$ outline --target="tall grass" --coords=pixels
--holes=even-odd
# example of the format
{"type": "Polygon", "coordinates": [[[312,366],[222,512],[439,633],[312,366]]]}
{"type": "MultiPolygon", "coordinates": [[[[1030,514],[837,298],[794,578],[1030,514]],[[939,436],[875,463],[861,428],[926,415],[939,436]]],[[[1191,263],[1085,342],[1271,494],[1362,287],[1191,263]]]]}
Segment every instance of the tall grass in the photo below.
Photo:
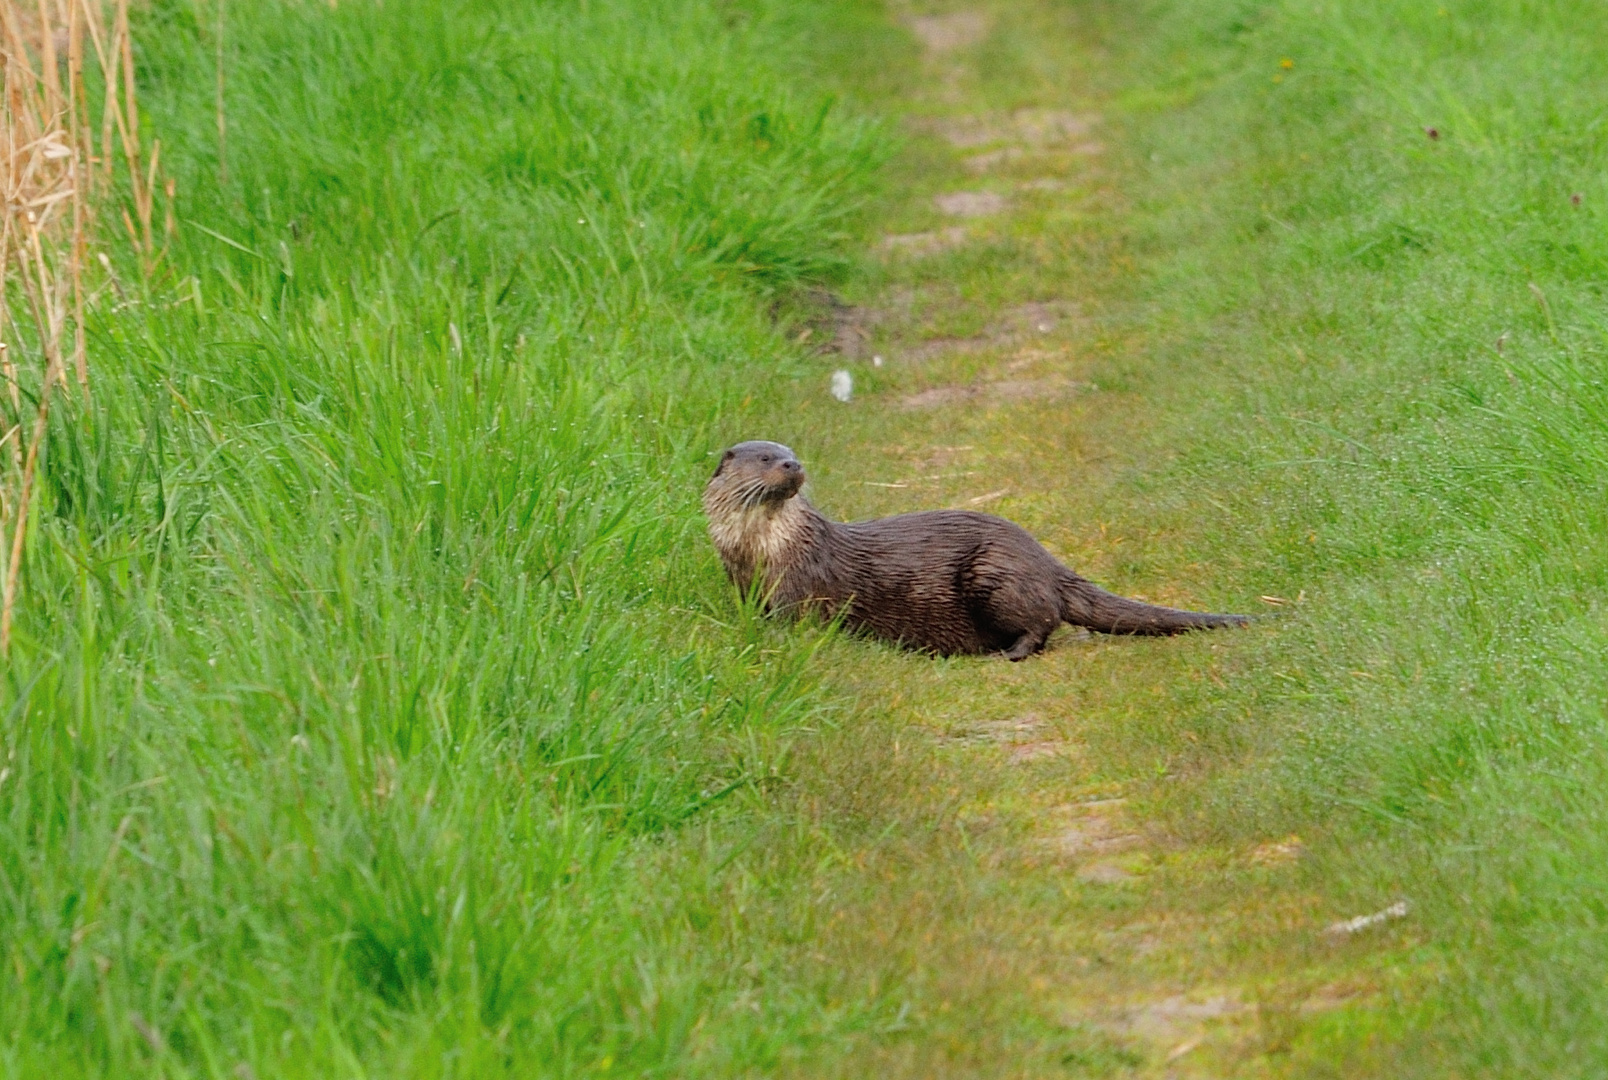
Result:
{"type": "Polygon", "coordinates": [[[729,973],[683,945],[687,913],[664,916],[633,852],[724,796],[767,777],[789,733],[816,709],[801,651],[760,650],[765,630],[716,626],[729,602],[698,535],[695,493],[722,426],[789,363],[761,311],[772,295],[840,271],[844,230],[876,156],[873,132],[823,101],[790,92],[765,57],[779,42],[763,8],[699,3],[309,5],[253,0],[211,5],[157,0],[136,21],[142,98],[177,186],[179,228],[166,273],[144,287],[136,265],[113,265],[115,297],[91,316],[94,404],[53,418],[12,653],[0,687],[6,723],[0,781],[0,1062],[10,1075],[570,1074],[593,1068],[674,1069],[701,1025],[717,1031],[729,973]],[[222,57],[224,141],[215,96],[222,57]]]}

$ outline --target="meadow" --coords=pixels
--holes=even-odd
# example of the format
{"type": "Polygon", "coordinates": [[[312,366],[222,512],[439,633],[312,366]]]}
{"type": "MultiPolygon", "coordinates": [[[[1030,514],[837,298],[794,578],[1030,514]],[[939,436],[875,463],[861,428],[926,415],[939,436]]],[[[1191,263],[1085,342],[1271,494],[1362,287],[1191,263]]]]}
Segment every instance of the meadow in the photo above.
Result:
{"type": "Polygon", "coordinates": [[[1608,1065],[1608,15],[1581,1],[976,4],[992,24],[960,82],[934,87],[908,26],[915,10],[861,1],[589,0],[531,4],[154,0],[136,11],[144,120],[175,180],[167,253],[149,276],[116,250],[88,330],[94,396],[54,418],[0,708],[0,1068],[12,1076],[1215,1075],[1589,1077],[1608,1065]],[[1153,595],[1160,582],[1221,606],[1280,601],[1278,619],[1222,641],[1082,645],[1062,640],[1033,667],[898,655],[818,628],[774,625],[730,593],[702,535],[697,491],[725,441],[766,431],[806,451],[819,499],[844,515],[905,509],[919,494],[858,482],[896,457],[888,444],[977,440],[1025,489],[995,506],[1091,566],[1103,583],[1153,595]],[[1043,1003],[1064,968],[1052,929],[1229,897],[1277,917],[1176,940],[1260,1004],[1261,1035],[1180,1057],[1066,1017],[1043,1003]],[[1085,335],[1069,368],[1100,394],[1055,412],[1049,403],[934,414],[891,407],[897,396],[979,375],[975,356],[854,369],[851,409],[825,394],[833,368],[801,328],[819,317],[821,289],[867,304],[913,295],[916,314],[900,334],[948,340],[973,333],[1003,304],[1072,291],[1085,335]],[[1112,889],[1010,861],[1026,831],[967,825],[971,801],[1119,784],[1168,844],[1152,874],[1112,889]],[[1065,105],[1100,109],[1103,178],[1086,193],[972,175],[912,109],[943,115],[1065,105]],[[1080,762],[1007,772],[967,763],[942,746],[942,718],[1075,694],[1080,762]],[[902,262],[868,254],[882,233],[937,227],[930,197],[959,183],[1001,184],[1022,209],[969,247],[902,262]],[[1343,947],[1314,943],[1309,920],[1410,901],[1411,917],[1343,947]],[[1275,871],[1221,853],[1300,834],[1300,859],[1275,871]],[[1051,424],[1087,420],[1113,464],[1027,453],[1083,446],[1051,424]],[[1268,1006],[1345,985],[1339,1007],[1268,1006]]]}

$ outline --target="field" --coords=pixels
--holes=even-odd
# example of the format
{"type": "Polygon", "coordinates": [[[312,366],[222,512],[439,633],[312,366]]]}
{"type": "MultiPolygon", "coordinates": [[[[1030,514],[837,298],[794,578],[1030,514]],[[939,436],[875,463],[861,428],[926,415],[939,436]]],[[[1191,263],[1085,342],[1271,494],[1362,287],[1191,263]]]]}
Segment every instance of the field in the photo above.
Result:
{"type": "Polygon", "coordinates": [[[116,247],[88,326],[92,401],[55,414],[0,701],[0,1069],[32,1076],[1595,1076],[1607,1069],[1608,637],[1607,135],[1608,15],[1591,3],[995,0],[965,7],[848,0],[595,0],[555,4],[155,0],[135,10],[141,104],[177,193],[167,256],[148,277],[116,247]],[[1036,660],[935,660],[814,627],[773,623],[731,592],[705,539],[696,496],[725,443],[758,435],[799,450],[818,506],[841,518],[956,505],[1010,516],[1102,585],[1155,601],[1268,615],[1247,631],[1152,642],[1062,635],[1036,660]],[[851,403],[827,395],[834,369],[854,375],[851,403]]]}

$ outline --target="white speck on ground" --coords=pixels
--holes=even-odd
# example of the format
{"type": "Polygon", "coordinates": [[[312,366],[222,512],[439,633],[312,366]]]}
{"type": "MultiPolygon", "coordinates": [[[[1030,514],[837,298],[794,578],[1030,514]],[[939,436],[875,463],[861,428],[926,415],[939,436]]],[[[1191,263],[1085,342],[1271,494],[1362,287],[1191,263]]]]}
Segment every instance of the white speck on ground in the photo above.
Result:
{"type": "Polygon", "coordinates": [[[1333,923],[1322,932],[1327,936],[1341,938],[1369,929],[1395,919],[1406,917],[1410,910],[1407,901],[1399,901],[1380,911],[1333,923]]]}

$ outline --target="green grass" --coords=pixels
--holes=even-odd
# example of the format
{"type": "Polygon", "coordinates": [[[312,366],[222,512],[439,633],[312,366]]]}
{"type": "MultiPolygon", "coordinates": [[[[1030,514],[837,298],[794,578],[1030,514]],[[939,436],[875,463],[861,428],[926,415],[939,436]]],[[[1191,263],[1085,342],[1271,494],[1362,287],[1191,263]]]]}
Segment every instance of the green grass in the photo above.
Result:
{"type": "MultiPolygon", "coordinates": [[[[1221,645],[1065,646],[1031,677],[978,665],[906,662],[879,651],[834,652],[835,679],[860,695],[867,721],[909,744],[1027,709],[1064,718],[1080,763],[1029,781],[917,750],[914,765],[814,766],[817,794],[884,776],[894,791],[868,810],[845,794],[839,832],[879,870],[820,877],[861,898],[859,917],[882,924],[840,948],[839,963],[929,932],[939,942],[891,964],[864,963],[866,984],[896,984],[919,1018],[909,1041],[866,1039],[844,1072],[1029,1076],[1044,1063],[999,1033],[1004,1024],[1047,1007],[1030,978],[1087,986],[1120,1000],[1147,981],[1154,999],[1200,984],[1304,1000],[1320,985],[1355,998],[1348,1007],[1307,1015],[1199,1067],[1296,1075],[1593,1076],[1608,1064],[1602,852],[1604,710],[1605,460],[1604,176],[1602,13],[1586,4],[1359,4],[991,4],[992,32],[967,55],[959,80],[848,76],[924,118],[1035,106],[1103,110],[1111,164],[1091,175],[1041,154],[976,177],[936,138],[902,157],[884,218],[896,233],[945,225],[927,197],[959,188],[1003,190],[1017,207],[951,255],[867,271],[858,295],[895,313],[884,347],[979,332],[1010,302],[1072,296],[1088,314],[1062,370],[1097,383],[1108,404],[958,408],[913,417],[893,407],[899,394],[990,377],[1009,347],[856,373],[868,399],[856,415],[821,406],[771,417],[781,437],[813,454],[822,502],[845,517],[948,503],[1009,483],[1016,492],[998,506],[1107,582],[1133,590],[1192,587],[1195,602],[1257,606],[1258,593],[1303,599],[1257,636],[1221,645]],[[1091,784],[1121,783],[1174,845],[1144,900],[1068,896],[1060,878],[1009,868],[1045,807],[1091,784]],[[1133,956],[1105,979],[1072,977],[1051,927],[1144,928],[1207,919],[1223,932],[1168,940],[1160,961],[1133,956]],[[888,492],[860,485],[921,473],[922,447],[974,443],[976,478],[888,492]],[[1330,919],[1378,910],[1405,896],[1414,912],[1403,927],[1331,948],[1314,932],[1330,919]],[[1307,838],[1307,857],[1283,875],[1244,870],[1243,851],[1293,832],[1307,838]],[[1061,194],[1028,196],[1017,184],[1050,174],[1061,194]],[[968,993],[970,1017],[939,1015],[941,999],[968,993]]],[[[844,737],[840,751],[866,753],[864,737],[844,737]]],[[[1141,1067],[1164,1074],[1164,1045],[1141,1067]]],[[[1077,950],[1112,948],[1095,932],[1077,950]]]]}
{"type": "Polygon", "coordinates": [[[1094,742],[1107,762],[1165,758],[1194,782],[1156,796],[1181,834],[1203,843],[1297,832],[1327,835],[1305,877],[1341,911],[1372,911],[1403,895],[1416,905],[1426,951],[1399,954],[1416,977],[1385,1049],[1369,1037],[1296,1044],[1296,1075],[1594,1075],[1608,1063],[1608,1016],[1603,1010],[1602,834],[1605,700],[1604,389],[1608,350],[1602,306],[1608,144],[1597,117],[1608,89],[1600,10],[1581,4],[1363,4],[1151,5],[1142,22],[1144,42],[1107,38],[1132,73],[1112,90],[1135,172],[1125,237],[1142,270],[1139,329],[1150,340],[1143,378],[1179,460],[1145,478],[1163,492],[1187,491],[1214,526],[1191,537],[1189,555],[1245,589],[1308,599],[1275,636],[1238,659],[1230,691],[1182,683],[1154,724],[1094,742]]]}
{"type": "Polygon", "coordinates": [[[1592,1076],[1608,1068],[1606,811],[1608,367],[1605,14],[1590,3],[1008,3],[947,85],[879,5],[675,2],[229,4],[226,162],[217,159],[214,6],[161,0],[140,13],[142,103],[179,193],[167,268],[145,288],[122,262],[92,326],[94,406],[56,417],[10,663],[0,681],[0,1064],[10,1076],[1079,1075],[1592,1076]],[[907,475],[927,445],[976,443],[980,470],[1018,488],[997,506],[1113,587],[1226,606],[1305,596],[1269,627],[1226,640],[1067,644],[1029,665],[933,661],[767,622],[733,600],[702,537],[695,496],[721,442],[762,433],[800,448],[826,507],[848,516],[966,498],[971,479],[903,491],[858,482],[907,475]],[[832,357],[808,357],[779,332],[823,283],[871,303],[905,297],[887,340],[975,334],[1011,302],[1076,296],[1086,320],[1052,338],[1097,391],[1075,401],[906,413],[897,395],[988,375],[994,352],[857,370],[852,408],[824,398],[832,357]],[[958,115],[1026,106],[1101,110],[1102,163],[1047,194],[1020,194],[1034,161],[977,179],[919,130],[882,175],[899,114],[958,115]],[[1098,889],[1022,858],[1044,807],[1119,785],[1171,846],[1146,854],[1145,887],[1098,889]],[[1254,1037],[1167,1063],[1101,1023],[1100,999],[1175,991],[1232,984],[1261,1005],[1254,1037]],[[1028,708],[1072,717],[1079,759],[1026,773],[934,748],[931,733],[1028,708]],[[1012,191],[1018,208],[960,250],[918,263],[863,259],[870,233],[940,226],[927,196],[966,185],[1012,191]],[[1379,909],[1402,896],[1411,919],[1343,946],[1315,945],[1309,922],[1379,909]],[[1295,832],[1308,840],[1300,865],[1246,870],[1236,851],[1295,832]],[[1347,1007],[1308,1015],[1297,1006],[1315,984],[1360,987],[1347,1007]],[[1160,935],[1152,952],[1124,951],[1130,925],[1160,935]]]}
{"type": "Polygon", "coordinates": [[[447,5],[406,1],[378,7],[236,3],[227,7],[227,184],[218,184],[211,7],[159,2],[140,16],[142,99],[180,193],[168,272],[96,313],[94,406],[55,424],[4,696],[6,773],[0,793],[5,1067],[10,1075],[229,1075],[243,1061],[258,1075],[571,1075],[606,1062],[640,1071],[672,1068],[697,1025],[735,991],[723,961],[685,945],[697,902],[660,915],[655,897],[678,877],[632,871],[632,852],[717,802],[769,781],[792,733],[818,714],[805,648],[774,649],[775,630],[738,618],[703,544],[695,496],[722,427],[793,362],[762,314],[777,292],[842,273],[845,229],[879,153],[872,128],[781,79],[765,55],[786,41],[766,12],[705,4],[447,5]]]}
{"type": "MultiPolygon", "coordinates": [[[[1195,325],[1167,350],[1174,365],[1212,364],[1225,391],[1190,418],[1205,429],[1240,429],[1201,440],[1178,469],[1220,499],[1234,525],[1206,557],[1267,574],[1283,596],[1306,589],[1309,605],[1256,661],[1265,671],[1206,707],[1209,729],[1247,763],[1198,792],[1214,830],[1334,830],[1320,868],[1325,890],[1364,908],[1402,894],[1416,903],[1441,970],[1389,1058],[1394,1074],[1593,1075],[1608,1061],[1608,1018],[1594,989],[1604,979],[1601,830],[1605,683],[1604,404],[1605,138],[1595,117],[1608,90],[1608,66],[1588,43],[1605,29],[1600,11],[1585,5],[1375,3],[1340,7],[1266,6],[1237,23],[1224,12],[1183,6],[1166,22],[1174,46],[1199,64],[1175,89],[1191,103],[1149,125],[1141,148],[1159,159],[1145,247],[1160,254],[1155,296],[1195,325]]],[[[1348,1072],[1327,1045],[1304,1068],[1348,1072]]]]}

